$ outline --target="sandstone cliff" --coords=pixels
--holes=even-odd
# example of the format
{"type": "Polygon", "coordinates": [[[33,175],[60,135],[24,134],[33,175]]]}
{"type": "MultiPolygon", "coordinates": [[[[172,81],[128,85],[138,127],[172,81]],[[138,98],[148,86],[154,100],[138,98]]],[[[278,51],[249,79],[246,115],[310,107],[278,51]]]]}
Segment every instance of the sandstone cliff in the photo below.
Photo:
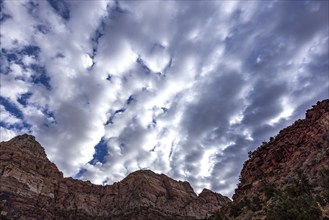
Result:
{"type": "Polygon", "coordinates": [[[265,143],[255,151],[249,153],[250,160],[246,161],[241,172],[240,182],[233,196],[233,204],[222,208],[221,215],[221,219],[306,219],[329,219],[329,100],[325,100],[317,103],[312,109],[307,111],[306,118],[302,120],[298,120],[292,125],[280,131],[276,137],[270,138],[269,142],[265,143]]]}
{"type": "Polygon", "coordinates": [[[228,198],[205,189],[199,196],[196,195],[188,182],[176,181],[162,174],[160,175],[148,170],[134,172],[121,181],[112,185],[102,186],[69,178],[63,178],[63,174],[47,158],[44,150],[34,137],[29,135],[18,136],[7,142],[0,142],[0,212],[2,217],[20,219],[140,219],[202,219],[215,212],[230,201],[228,198]]]}

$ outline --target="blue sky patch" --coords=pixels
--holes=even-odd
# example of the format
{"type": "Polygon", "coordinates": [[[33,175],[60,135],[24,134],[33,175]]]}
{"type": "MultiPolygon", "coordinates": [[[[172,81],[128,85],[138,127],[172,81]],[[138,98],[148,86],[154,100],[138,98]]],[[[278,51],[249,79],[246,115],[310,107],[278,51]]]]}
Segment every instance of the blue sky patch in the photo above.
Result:
{"type": "Polygon", "coordinates": [[[86,171],[86,169],[80,169],[78,173],[72,178],[76,179],[80,179],[86,171]]]}
{"type": "Polygon", "coordinates": [[[50,27],[49,27],[45,25],[39,24],[41,25],[37,25],[36,27],[38,31],[44,34],[48,34],[50,31],[50,27]]]}
{"type": "Polygon", "coordinates": [[[49,27],[45,25],[39,24],[41,25],[37,25],[36,28],[38,31],[44,34],[46,34],[50,32],[50,27],[49,27]]]}
{"type": "Polygon", "coordinates": [[[147,127],[148,129],[152,129],[156,127],[157,125],[156,119],[152,119],[152,121],[147,127]]]}
{"type": "Polygon", "coordinates": [[[115,113],[115,114],[120,113],[122,113],[126,110],[124,109],[118,109],[120,110],[116,110],[115,113]]]}
{"type": "Polygon", "coordinates": [[[70,11],[67,2],[66,2],[63,0],[48,0],[48,2],[58,15],[62,17],[63,19],[68,20],[70,19],[70,11]]]}
{"type": "Polygon", "coordinates": [[[98,47],[99,39],[104,35],[103,30],[105,26],[105,25],[104,21],[102,21],[99,28],[95,31],[94,36],[91,37],[91,39],[93,47],[93,52],[91,58],[94,59],[95,55],[96,57],[98,47]]]}
{"type": "Polygon", "coordinates": [[[2,127],[8,129],[8,130],[21,131],[25,129],[27,129],[30,133],[31,131],[31,125],[30,125],[25,122],[21,123],[9,124],[2,121],[0,121],[0,127],[2,127]]]}
{"type": "Polygon", "coordinates": [[[112,79],[112,75],[108,74],[107,78],[106,79],[106,80],[111,81],[112,79]]]}
{"type": "Polygon", "coordinates": [[[28,99],[32,96],[32,93],[30,92],[29,92],[22,94],[21,97],[20,97],[16,100],[25,107],[26,107],[28,103],[28,99]]]}
{"type": "Polygon", "coordinates": [[[6,59],[7,59],[8,62],[13,62],[17,64],[23,66],[21,67],[25,68],[24,64],[22,60],[22,56],[25,55],[31,56],[35,59],[37,59],[39,56],[41,50],[40,49],[38,46],[30,45],[20,48],[16,48],[12,50],[8,50],[3,48],[1,50],[1,60],[6,59]]]}
{"type": "Polygon", "coordinates": [[[6,58],[9,62],[16,61],[18,60],[18,57],[16,53],[9,51],[3,48],[1,50],[1,56],[5,56],[6,58]]]}
{"type": "Polygon", "coordinates": [[[37,46],[31,45],[27,45],[29,46],[24,47],[21,52],[21,53],[25,55],[34,56],[36,58],[40,57],[39,56],[40,51],[41,51],[39,47],[37,46]]]}
{"type": "Polygon", "coordinates": [[[47,75],[46,68],[42,66],[34,64],[33,63],[30,67],[36,74],[32,76],[32,79],[33,83],[37,84],[41,84],[47,88],[49,90],[51,89],[50,82],[50,77],[47,75]]]}
{"type": "Polygon", "coordinates": [[[89,163],[93,165],[94,165],[98,162],[103,163],[105,162],[106,156],[108,153],[107,149],[107,145],[106,141],[102,138],[100,142],[95,146],[95,154],[94,152],[93,158],[89,163]]]}
{"type": "Polygon", "coordinates": [[[5,6],[4,8],[3,0],[0,0],[0,23],[1,23],[8,19],[12,17],[11,15],[10,15],[5,12],[4,13],[5,6]]]}
{"type": "Polygon", "coordinates": [[[136,61],[142,68],[144,71],[144,73],[148,74],[152,72],[151,71],[149,68],[144,62],[141,57],[138,57],[136,61]]]}
{"type": "Polygon", "coordinates": [[[117,110],[113,113],[105,124],[105,125],[112,124],[113,124],[113,120],[116,114],[125,112],[126,109],[122,108],[123,109],[119,109],[117,110]]]}
{"type": "Polygon", "coordinates": [[[128,105],[132,103],[135,99],[134,100],[133,95],[129,96],[129,97],[127,101],[127,103],[128,105]]]}
{"type": "Polygon", "coordinates": [[[114,20],[120,16],[120,15],[124,14],[129,13],[129,11],[122,8],[120,5],[119,1],[115,1],[115,5],[110,7],[108,7],[108,9],[109,19],[114,20]]]}
{"type": "Polygon", "coordinates": [[[37,9],[39,5],[37,2],[30,1],[26,4],[25,5],[26,9],[27,8],[29,14],[34,15],[36,14],[37,9]]]}
{"type": "Polygon", "coordinates": [[[8,19],[12,18],[11,17],[10,15],[2,12],[0,12],[0,23],[1,23],[7,20],[8,19]]]}
{"type": "Polygon", "coordinates": [[[10,113],[18,118],[23,120],[24,118],[24,116],[21,110],[13,103],[12,103],[8,100],[1,96],[0,97],[0,105],[3,105],[8,112],[10,112],[10,113]]]}

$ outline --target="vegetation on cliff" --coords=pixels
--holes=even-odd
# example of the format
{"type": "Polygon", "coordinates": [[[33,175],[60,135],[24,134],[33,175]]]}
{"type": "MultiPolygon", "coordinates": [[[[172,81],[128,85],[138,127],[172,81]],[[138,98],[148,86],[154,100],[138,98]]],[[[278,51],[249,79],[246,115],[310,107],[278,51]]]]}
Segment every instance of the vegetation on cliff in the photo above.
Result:
{"type": "Polygon", "coordinates": [[[233,197],[233,202],[223,207],[217,216],[214,215],[208,219],[258,220],[262,219],[275,220],[329,220],[329,100],[324,100],[319,102],[306,112],[306,118],[297,120],[290,126],[280,131],[278,135],[265,142],[253,152],[248,152],[249,158],[244,164],[240,177],[240,181],[233,197]]]}

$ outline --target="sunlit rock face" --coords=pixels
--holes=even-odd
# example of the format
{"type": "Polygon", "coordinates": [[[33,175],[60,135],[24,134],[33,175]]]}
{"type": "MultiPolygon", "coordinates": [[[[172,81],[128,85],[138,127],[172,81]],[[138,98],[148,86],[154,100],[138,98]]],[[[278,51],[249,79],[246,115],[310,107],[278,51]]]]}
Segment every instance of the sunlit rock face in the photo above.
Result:
{"type": "Polygon", "coordinates": [[[157,174],[149,170],[137,171],[128,175],[125,179],[112,185],[104,186],[97,185],[70,178],[63,178],[63,175],[54,164],[49,161],[42,146],[31,135],[20,135],[7,142],[1,142],[0,147],[0,209],[1,215],[10,218],[37,219],[202,219],[220,210],[222,206],[230,202],[228,198],[206,189],[205,188],[198,197],[188,182],[176,181],[162,174],[157,174]]]}

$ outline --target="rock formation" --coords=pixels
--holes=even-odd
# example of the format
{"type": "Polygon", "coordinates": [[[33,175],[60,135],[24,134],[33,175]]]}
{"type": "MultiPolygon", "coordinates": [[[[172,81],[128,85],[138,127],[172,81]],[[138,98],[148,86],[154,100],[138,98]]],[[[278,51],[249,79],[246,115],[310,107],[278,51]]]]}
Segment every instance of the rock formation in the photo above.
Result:
{"type": "Polygon", "coordinates": [[[160,175],[148,170],[134,172],[121,181],[112,185],[104,186],[97,185],[70,178],[63,178],[63,174],[58,170],[56,166],[47,159],[45,151],[33,136],[27,135],[18,136],[7,142],[1,142],[0,147],[0,213],[2,217],[24,219],[144,219],[202,219],[215,212],[230,201],[228,198],[205,189],[197,196],[188,182],[176,181],[162,174],[160,175]]]}
{"type": "Polygon", "coordinates": [[[305,119],[297,121],[292,125],[282,130],[279,134],[250,154],[250,159],[246,161],[241,172],[240,182],[231,202],[228,198],[205,189],[197,196],[188,182],[176,181],[162,174],[160,175],[148,170],[134,172],[121,181],[112,185],[104,186],[97,185],[70,178],[63,178],[63,174],[47,158],[44,150],[33,136],[27,135],[18,136],[7,142],[0,142],[0,216],[7,218],[36,219],[170,219],[242,219],[246,220],[269,219],[329,219],[329,99],[317,103],[312,109],[307,111],[305,119]]]}
{"type": "Polygon", "coordinates": [[[242,219],[322,219],[329,218],[329,100],[325,100],[317,103],[312,109],[307,111],[306,118],[302,120],[298,120],[292,125],[280,131],[276,137],[270,138],[269,142],[265,143],[255,151],[249,153],[250,160],[246,161],[241,172],[240,182],[233,196],[233,204],[223,208],[221,212],[222,219],[242,219]],[[280,206],[284,206],[282,212],[292,212],[290,213],[278,213],[280,210],[280,206]],[[314,217],[306,217],[310,212],[314,217]],[[303,216],[303,218],[297,218],[297,214],[303,216]],[[287,215],[284,217],[277,217],[280,215],[287,215]],[[291,218],[286,217],[290,214],[291,218]]]}

